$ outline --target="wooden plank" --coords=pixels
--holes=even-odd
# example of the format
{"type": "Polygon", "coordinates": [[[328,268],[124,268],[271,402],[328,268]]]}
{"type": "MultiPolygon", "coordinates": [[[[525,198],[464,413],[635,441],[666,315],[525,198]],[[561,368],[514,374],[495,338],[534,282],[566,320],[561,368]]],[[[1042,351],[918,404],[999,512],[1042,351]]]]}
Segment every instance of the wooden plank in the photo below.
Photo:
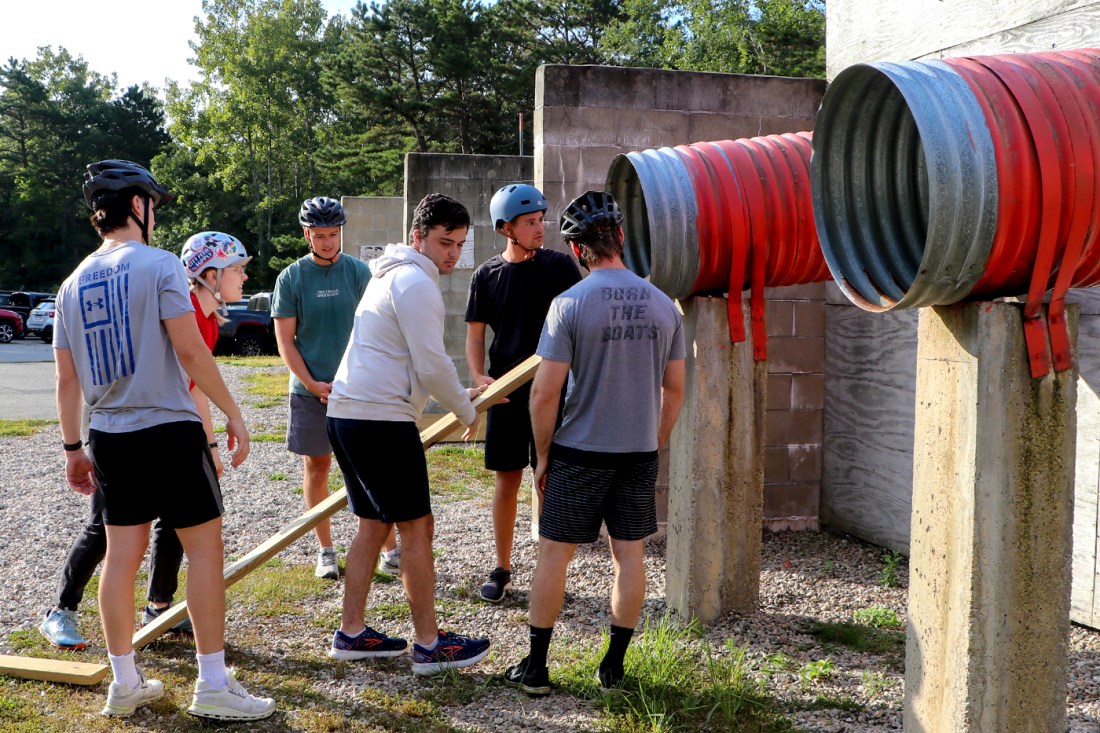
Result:
{"type": "MultiPolygon", "coordinates": [[[[346,490],[342,488],[303,514],[234,563],[225,568],[224,577],[227,588],[310,531],[320,522],[343,508],[347,504],[346,490]]],[[[533,355],[491,385],[472,404],[479,415],[532,379],[541,360],[537,355],[533,355]]],[[[144,647],[165,633],[186,615],[186,600],[161,613],[154,622],[138,630],[132,639],[135,650],[144,647]]],[[[463,425],[453,413],[449,413],[420,433],[424,451],[463,425]]]]}
{"type": "Polygon", "coordinates": [[[28,679],[84,685],[95,685],[107,677],[109,669],[107,665],[7,655],[0,655],[0,674],[28,679]]]}

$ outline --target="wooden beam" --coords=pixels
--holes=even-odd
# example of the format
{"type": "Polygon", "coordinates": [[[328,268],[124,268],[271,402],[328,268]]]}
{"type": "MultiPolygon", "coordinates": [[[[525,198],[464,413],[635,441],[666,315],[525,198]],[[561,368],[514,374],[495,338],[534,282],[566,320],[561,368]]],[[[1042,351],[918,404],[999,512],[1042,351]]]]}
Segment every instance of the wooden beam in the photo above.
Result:
{"type": "MultiPolygon", "coordinates": [[[[347,504],[346,489],[342,488],[300,516],[224,570],[225,588],[229,587],[310,531],[320,522],[343,508],[347,504]]],[[[0,656],[0,674],[17,677],[85,685],[96,684],[106,677],[109,667],[103,665],[14,656],[0,656]]],[[[489,386],[484,393],[472,403],[479,415],[532,379],[541,360],[539,356],[532,356],[489,386]]],[[[142,648],[161,636],[186,615],[187,609],[186,602],[181,602],[160,614],[153,622],[137,631],[132,642],[135,649],[142,648]]],[[[451,412],[420,433],[424,451],[463,425],[451,412]]]]}
{"type": "Polygon", "coordinates": [[[84,685],[94,685],[106,678],[109,669],[107,665],[28,657],[0,655],[0,674],[30,679],[84,685]]]}

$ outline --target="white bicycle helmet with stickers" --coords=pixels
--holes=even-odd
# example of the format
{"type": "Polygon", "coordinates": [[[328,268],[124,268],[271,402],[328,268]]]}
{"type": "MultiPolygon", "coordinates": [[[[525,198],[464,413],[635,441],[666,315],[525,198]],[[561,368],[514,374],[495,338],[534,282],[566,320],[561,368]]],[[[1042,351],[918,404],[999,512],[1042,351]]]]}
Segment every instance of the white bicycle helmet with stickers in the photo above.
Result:
{"type": "Polygon", "coordinates": [[[221,232],[207,231],[192,235],[184,244],[180,257],[188,278],[194,282],[198,282],[212,291],[217,299],[221,302],[220,287],[222,272],[225,268],[247,264],[251,259],[243,245],[236,237],[221,232]],[[200,277],[203,272],[213,267],[217,272],[214,287],[200,277]]]}

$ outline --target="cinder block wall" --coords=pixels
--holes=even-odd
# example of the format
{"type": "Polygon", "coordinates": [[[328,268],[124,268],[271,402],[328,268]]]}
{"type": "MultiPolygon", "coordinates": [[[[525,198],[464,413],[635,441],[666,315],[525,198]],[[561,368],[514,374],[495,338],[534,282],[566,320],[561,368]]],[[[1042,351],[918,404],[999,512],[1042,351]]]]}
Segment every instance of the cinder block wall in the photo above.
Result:
{"type": "Polygon", "coordinates": [[[340,199],[347,219],[342,231],[342,250],[346,253],[364,260],[369,260],[386,244],[406,241],[407,235],[402,228],[402,222],[404,201],[403,197],[379,197],[345,196],[340,199]]]}
{"type": "MultiPolygon", "coordinates": [[[[818,80],[594,66],[541,66],[536,76],[535,122],[535,181],[548,198],[547,242],[559,242],[558,218],[565,203],[585,190],[605,188],[606,174],[615,155],[648,148],[810,130],[826,84],[818,80]]],[[[818,515],[822,432],[824,341],[824,291],[820,286],[769,290],[768,470],[765,489],[765,526],[778,529],[816,527],[818,515]]],[[[727,332],[712,337],[729,339],[727,332]]]]}
{"type": "Polygon", "coordinates": [[[464,317],[470,281],[475,267],[504,249],[505,240],[493,231],[488,206],[494,192],[507,183],[533,181],[533,159],[528,156],[510,156],[410,153],[405,157],[405,193],[403,201],[402,231],[409,232],[413,212],[418,202],[428,193],[439,192],[452,196],[464,204],[469,211],[472,222],[462,258],[452,274],[441,278],[440,284],[446,313],[445,338],[448,353],[456,364],[461,378],[468,382],[469,374],[465,356],[466,325],[464,317]]]}

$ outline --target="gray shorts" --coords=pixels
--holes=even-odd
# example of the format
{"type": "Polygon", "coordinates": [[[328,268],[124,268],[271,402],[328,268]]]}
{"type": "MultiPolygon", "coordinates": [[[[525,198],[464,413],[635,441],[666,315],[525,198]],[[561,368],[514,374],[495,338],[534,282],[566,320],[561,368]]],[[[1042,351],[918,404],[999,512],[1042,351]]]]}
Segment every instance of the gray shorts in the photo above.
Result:
{"type": "Polygon", "coordinates": [[[287,433],[287,450],[295,454],[305,456],[324,456],[332,453],[332,447],[327,435],[326,418],[327,406],[321,402],[319,398],[313,395],[303,395],[291,392],[289,403],[289,415],[287,433]]]}

